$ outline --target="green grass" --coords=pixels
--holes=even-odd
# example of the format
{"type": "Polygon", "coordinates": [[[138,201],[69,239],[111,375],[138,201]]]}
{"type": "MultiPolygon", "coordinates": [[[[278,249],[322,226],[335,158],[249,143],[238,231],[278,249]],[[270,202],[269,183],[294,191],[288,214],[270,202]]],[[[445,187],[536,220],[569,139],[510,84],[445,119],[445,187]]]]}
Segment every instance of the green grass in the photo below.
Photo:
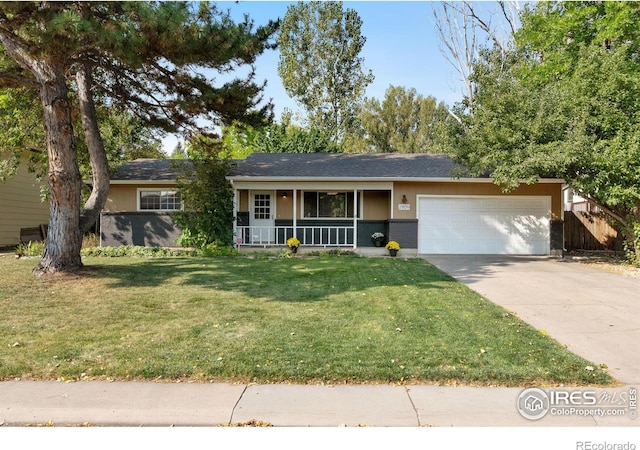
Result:
{"type": "Polygon", "coordinates": [[[570,352],[557,343],[420,259],[331,257],[261,258],[234,257],[218,258],[83,258],[87,266],[81,276],[33,277],[30,272],[38,261],[0,257],[0,380],[17,377],[40,379],[179,379],[246,382],[413,383],[421,382],[516,385],[549,384],[605,384],[613,382],[604,370],[570,352]]]}

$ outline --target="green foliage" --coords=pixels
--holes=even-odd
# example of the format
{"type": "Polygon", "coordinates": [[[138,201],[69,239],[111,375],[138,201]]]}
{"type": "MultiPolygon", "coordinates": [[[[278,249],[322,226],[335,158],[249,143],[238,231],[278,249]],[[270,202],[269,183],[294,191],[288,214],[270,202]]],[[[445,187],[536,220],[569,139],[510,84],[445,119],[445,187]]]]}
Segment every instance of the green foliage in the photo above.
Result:
{"type": "Polygon", "coordinates": [[[107,257],[111,258],[120,257],[150,258],[155,257],[161,258],[168,257],[187,256],[194,253],[189,251],[180,249],[174,249],[163,247],[129,246],[121,246],[111,247],[107,246],[105,247],[89,247],[81,250],[81,255],[84,257],[107,257]]]}
{"type": "Polygon", "coordinates": [[[42,255],[44,251],[45,243],[41,241],[30,241],[25,243],[21,243],[16,247],[15,252],[17,256],[24,257],[38,257],[42,255]]]}
{"type": "Polygon", "coordinates": [[[337,144],[321,129],[313,128],[308,130],[292,124],[273,124],[262,131],[256,138],[255,146],[257,151],[268,153],[336,153],[341,152],[341,147],[337,144]]]}
{"type": "Polygon", "coordinates": [[[351,250],[339,249],[325,249],[321,250],[316,250],[306,253],[305,256],[314,257],[350,257],[361,258],[361,255],[351,250]]]}
{"type": "Polygon", "coordinates": [[[448,113],[445,103],[438,103],[433,96],[424,97],[416,92],[414,88],[409,89],[399,86],[390,86],[385,93],[385,98],[381,101],[374,98],[367,98],[364,102],[358,115],[358,124],[361,129],[355,132],[360,134],[359,140],[356,136],[350,142],[357,143],[362,139],[364,148],[352,145],[346,150],[355,152],[368,151],[386,153],[396,152],[401,153],[440,153],[444,151],[441,145],[444,122],[452,119],[448,113]]]}
{"type": "Polygon", "coordinates": [[[98,111],[98,118],[100,130],[108,160],[110,169],[114,169],[123,162],[141,158],[160,159],[167,157],[162,151],[162,142],[150,127],[139,118],[124,109],[117,107],[107,108],[102,106],[98,111]]]}
{"type": "Polygon", "coordinates": [[[576,191],[600,205],[630,231],[627,241],[633,248],[635,223],[640,223],[640,80],[639,28],[635,26],[640,20],[640,7],[630,2],[563,2],[537,4],[522,16],[522,28],[516,35],[516,47],[505,57],[496,52],[485,52],[474,68],[473,77],[478,86],[473,105],[463,116],[463,121],[453,139],[459,161],[478,174],[490,170],[495,181],[507,190],[517,187],[521,179],[531,184],[541,177],[555,177],[563,179],[576,191]]]}
{"type": "Polygon", "coordinates": [[[635,223],[631,225],[632,229],[626,231],[627,237],[623,244],[624,246],[625,254],[629,262],[639,267],[640,267],[640,223],[635,223]]]}
{"type": "Polygon", "coordinates": [[[333,142],[322,130],[316,129],[309,130],[292,124],[288,121],[280,124],[275,123],[271,125],[257,129],[250,127],[243,127],[233,126],[223,129],[223,140],[224,150],[220,153],[226,157],[233,159],[244,159],[253,152],[272,153],[337,153],[342,151],[341,147],[333,142]]]}
{"type": "MultiPolygon", "coordinates": [[[[272,118],[272,104],[263,104],[261,95],[264,85],[255,82],[253,70],[240,77],[229,76],[220,84],[219,74],[229,75],[239,68],[251,67],[259,55],[273,46],[272,38],[279,24],[275,22],[256,28],[248,17],[236,24],[229,15],[207,2],[2,2],[0,6],[2,29],[0,36],[0,88],[33,88],[33,97],[40,99],[45,127],[39,127],[45,138],[50,170],[58,175],[49,177],[53,207],[50,220],[51,234],[62,237],[53,245],[51,240],[35,273],[43,274],[64,270],[75,270],[81,267],[79,237],[92,223],[106,201],[108,186],[106,152],[122,152],[122,146],[132,146],[129,124],[167,131],[197,130],[235,122],[262,125],[272,118]],[[74,133],[74,119],[80,112],[83,120],[84,137],[90,147],[93,182],[92,194],[80,212],[81,177],[78,157],[80,139],[74,133]],[[95,105],[112,108],[115,114],[126,111],[123,122],[115,119],[101,132],[112,135],[114,146],[104,149],[95,105]]],[[[157,144],[148,134],[143,134],[145,146],[157,144]]],[[[26,142],[22,135],[16,141],[26,142]]]]}
{"type": "Polygon", "coordinates": [[[233,192],[226,177],[231,169],[231,163],[229,159],[219,156],[223,146],[219,140],[203,136],[193,138],[187,149],[187,153],[190,157],[190,164],[183,164],[184,174],[177,180],[184,207],[184,211],[174,213],[174,219],[176,223],[183,231],[183,235],[179,240],[180,244],[188,247],[203,248],[209,244],[216,243],[222,246],[230,246],[233,241],[233,230],[231,225],[233,220],[233,192]]]}
{"type": "Polygon", "coordinates": [[[367,85],[373,81],[373,74],[363,69],[363,58],[359,56],[366,40],[361,34],[362,21],[354,9],[343,10],[341,2],[328,1],[324,2],[313,1],[311,2],[300,2],[289,7],[283,20],[278,38],[278,43],[281,53],[278,68],[279,75],[288,94],[301,103],[306,110],[310,129],[321,129],[335,143],[340,143],[355,121],[357,109],[364,95],[367,85]]]}
{"type": "MultiPolygon", "coordinates": [[[[35,91],[22,88],[17,89],[4,89],[0,94],[0,121],[3,125],[0,129],[0,155],[4,158],[0,162],[0,178],[13,175],[23,154],[27,154],[28,168],[40,178],[48,171],[48,165],[42,117],[42,109],[35,91]]],[[[98,115],[99,125],[110,168],[114,168],[123,162],[141,158],[162,158],[161,142],[141,120],[121,108],[98,105],[98,115]]],[[[80,117],[75,115],[73,125],[77,146],[80,171],[83,178],[91,178],[91,171],[88,150],[84,139],[80,117]]]]}
{"type": "Polygon", "coordinates": [[[195,253],[199,256],[208,257],[221,257],[238,256],[239,254],[237,250],[234,247],[226,245],[220,245],[217,243],[210,243],[212,244],[207,244],[197,249],[195,253]]]}

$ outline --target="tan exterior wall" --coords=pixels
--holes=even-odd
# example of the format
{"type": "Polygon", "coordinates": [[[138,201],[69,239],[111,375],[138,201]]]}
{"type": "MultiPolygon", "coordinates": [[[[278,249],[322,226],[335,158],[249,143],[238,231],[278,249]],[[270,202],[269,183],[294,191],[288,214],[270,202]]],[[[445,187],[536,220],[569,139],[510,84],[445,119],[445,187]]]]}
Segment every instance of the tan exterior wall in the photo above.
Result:
{"type": "Polygon", "coordinates": [[[292,219],[293,215],[293,204],[292,191],[276,191],[276,219],[292,219]],[[286,192],[286,198],[282,197],[286,192]]]}
{"type": "MultiPolygon", "coordinates": [[[[389,218],[390,212],[390,193],[385,191],[364,191],[363,196],[363,215],[362,219],[369,220],[385,220],[389,218]]],[[[293,191],[289,190],[276,190],[276,219],[283,220],[291,220],[293,217],[293,191]],[[282,197],[286,192],[286,198],[282,197]]],[[[249,211],[249,193],[246,189],[239,191],[239,204],[238,211],[249,211]]],[[[297,191],[297,204],[299,219],[301,215],[304,208],[302,201],[302,191],[297,191]]]]}
{"type": "Polygon", "coordinates": [[[40,196],[40,188],[41,184],[37,182],[34,174],[28,172],[27,164],[23,162],[14,176],[0,183],[0,247],[17,245],[20,241],[20,228],[36,227],[43,224],[48,224],[49,218],[49,201],[42,202],[40,196]]]}
{"type": "Polygon", "coordinates": [[[387,220],[390,216],[390,193],[385,191],[364,191],[363,196],[363,220],[387,220]]]}
{"type": "MultiPolygon", "coordinates": [[[[499,187],[492,183],[458,182],[395,182],[394,187],[394,219],[416,219],[418,195],[507,195],[502,192],[499,187]],[[403,208],[410,208],[401,210],[398,207],[404,194],[407,198],[407,202],[403,208]]],[[[391,195],[389,191],[363,190],[363,199],[362,220],[383,220],[390,219],[391,195]]],[[[532,185],[523,185],[508,195],[535,195],[550,196],[552,203],[552,220],[560,220],[562,216],[562,192],[560,183],[545,183],[532,185]]],[[[293,190],[276,190],[276,219],[286,220],[293,218],[293,190]],[[286,191],[287,197],[282,196],[286,191]]],[[[239,211],[249,211],[249,190],[239,190],[239,211]]],[[[302,199],[302,192],[298,190],[298,214],[303,210],[302,199]]],[[[332,185],[328,184],[326,189],[330,189],[332,185]]],[[[135,192],[131,195],[135,200],[135,192]]]]}
{"type": "Polygon", "coordinates": [[[243,191],[239,191],[239,205],[237,209],[239,211],[249,211],[249,195],[248,191],[244,190],[243,191]]]}
{"type": "MultiPolygon", "coordinates": [[[[498,186],[492,183],[473,183],[469,182],[451,183],[447,182],[423,183],[397,182],[394,186],[394,219],[416,219],[417,195],[505,195],[498,186]],[[409,210],[399,210],[398,206],[403,195],[407,195],[409,210]]],[[[531,196],[535,195],[550,196],[552,205],[552,220],[558,220],[562,219],[562,191],[560,183],[548,183],[546,184],[522,185],[508,195],[526,195],[531,196]]]]}
{"type": "Polygon", "coordinates": [[[116,185],[111,185],[108,198],[103,211],[110,212],[133,212],[137,211],[137,198],[138,188],[151,189],[175,189],[177,185],[171,184],[137,185],[116,185]]]}

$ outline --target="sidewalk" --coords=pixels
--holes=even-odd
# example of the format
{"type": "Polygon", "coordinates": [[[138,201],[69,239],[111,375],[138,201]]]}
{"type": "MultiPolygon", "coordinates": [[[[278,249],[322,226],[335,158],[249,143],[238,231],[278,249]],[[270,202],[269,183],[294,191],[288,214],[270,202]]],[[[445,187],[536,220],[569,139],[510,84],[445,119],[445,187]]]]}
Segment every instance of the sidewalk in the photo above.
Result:
{"type": "MultiPolygon", "coordinates": [[[[260,421],[274,426],[351,427],[361,426],[376,427],[447,427],[452,426],[581,427],[638,426],[640,421],[629,418],[629,410],[624,416],[602,417],[571,415],[557,416],[550,413],[536,421],[524,419],[517,410],[517,399],[523,388],[440,387],[427,385],[392,386],[388,385],[235,385],[220,383],[205,384],[193,383],[112,382],[93,381],[69,383],[37,381],[0,381],[0,424],[11,426],[50,424],[58,426],[87,424],[93,426],[214,426],[233,425],[251,421],[260,421]]],[[[594,390],[598,396],[628,395],[629,387],[595,389],[581,388],[575,390],[594,390]]]]}

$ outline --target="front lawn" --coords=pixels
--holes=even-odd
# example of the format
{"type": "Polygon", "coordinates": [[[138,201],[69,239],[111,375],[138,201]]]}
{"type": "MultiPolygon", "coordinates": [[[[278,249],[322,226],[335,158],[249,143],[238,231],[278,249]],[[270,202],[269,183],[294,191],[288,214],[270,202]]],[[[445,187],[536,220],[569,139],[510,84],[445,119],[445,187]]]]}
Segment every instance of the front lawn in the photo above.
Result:
{"type": "Polygon", "coordinates": [[[548,384],[607,384],[613,380],[596,365],[568,352],[564,347],[420,259],[336,257],[112,258],[83,258],[87,266],[81,276],[33,277],[30,273],[38,260],[3,256],[0,265],[0,378],[69,379],[145,379],[259,382],[334,383],[421,382],[517,385],[548,384]]]}

